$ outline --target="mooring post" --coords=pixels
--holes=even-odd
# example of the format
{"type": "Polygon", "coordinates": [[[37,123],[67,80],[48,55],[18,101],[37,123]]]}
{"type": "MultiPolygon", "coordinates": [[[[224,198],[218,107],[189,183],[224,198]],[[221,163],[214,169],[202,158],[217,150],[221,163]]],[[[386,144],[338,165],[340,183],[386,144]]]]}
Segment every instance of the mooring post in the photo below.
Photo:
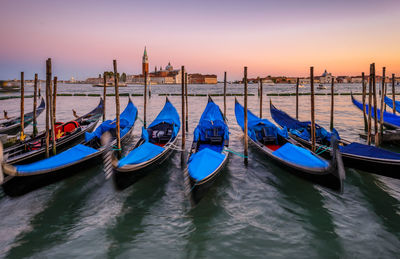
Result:
{"type": "Polygon", "coordinates": [[[372,141],[372,133],[371,135],[372,129],[372,93],[373,89],[372,91],[373,79],[372,81],[373,75],[372,68],[372,64],[370,64],[370,68],[369,85],[369,93],[368,112],[368,125],[367,140],[367,144],[370,145],[372,141]]]}
{"type": "Polygon", "coordinates": [[[386,107],[384,100],[386,95],[386,91],[385,78],[386,69],[387,68],[383,67],[382,72],[382,87],[381,104],[380,113],[379,132],[380,136],[379,138],[380,142],[377,144],[379,145],[382,143],[383,139],[383,121],[384,107],[386,107]]]}
{"type": "Polygon", "coordinates": [[[368,129],[368,125],[366,111],[366,92],[365,75],[363,71],[362,73],[362,94],[363,110],[364,126],[364,130],[367,131],[368,129]]]}
{"type": "Polygon", "coordinates": [[[117,68],[117,61],[113,59],[114,77],[115,92],[116,108],[116,132],[117,148],[119,156],[121,156],[121,148],[120,129],[120,110],[119,91],[119,84],[117,68]]]}
{"type": "Polygon", "coordinates": [[[226,98],[227,82],[227,73],[225,70],[224,75],[224,92],[223,90],[224,94],[224,117],[226,120],[226,98]]]}
{"type": "Polygon", "coordinates": [[[21,96],[20,101],[20,124],[21,126],[20,139],[22,142],[25,138],[24,129],[24,72],[21,72],[20,92],[21,96]]]}
{"type": "Polygon", "coordinates": [[[182,144],[182,149],[185,149],[186,134],[185,116],[185,76],[185,70],[184,66],[181,66],[181,113],[182,119],[181,117],[182,123],[182,141],[181,146],[182,144]]]}
{"type": "Polygon", "coordinates": [[[49,57],[46,62],[46,157],[49,157],[50,131],[49,132],[50,124],[50,113],[51,103],[50,99],[51,81],[52,72],[51,69],[51,60],[49,57]]]}
{"type": "Polygon", "coordinates": [[[392,94],[393,110],[393,114],[397,113],[396,112],[395,94],[395,75],[393,72],[392,77],[392,94]]]}
{"type": "Polygon", "coordinates": [[[54,77],[53,84],[53,88],[52,90],[50,85],[50,102],[52,102],[51,109],[51,127],[52,145],[52,151],[53,155],[56,155],[56,138],[57,136],[55,128],[56,114],[56,97],[57,81],[57,77],[54,77]]]}
{"type": "Polygon", "coordinates": [[[188,131],[188,75],[189,74],[185,73],[185,115],[186,129],[185,127],[186,131],[187,133],[188,131]]]}
{"type": "Polygon", "coordinates": [[[248,109],[247,105],[248,93],[247,74],[247,67],[244,67],[244,80],[243,78],[244,84],[244,162],[247,166],[248,162],[248,118],[247,109],[248,109]]]}
{"type": "Polygon", "coordinates": [[[332,131],[334,126],[334,122],[333,124],[334,118],[334,78],[332,78],[331,85],[331,106],[330,123],[330,130],[332,131]]]}
{"type": "Polygon", "coordinates": [[[260,106],[259,108],[260,118],[262,118],[262,114],[263,100],[263,86],[262,79],[259,79],[259,86],[260,98],[259,103],[260,101],[259,106],[260,106]]]}
{"type": "Polygon", "coordinates": [[[375,63],[371,64],[373,65],[373,92],[374,110],[374,130],[375,138],[375,145],[379,145],[379,139],[378,124],[377,107],[377,99],[376,82],[376,76],[375,63]]]}
{"type": "Polygon", "coordinates": [[[109,73],[104,72],[103,75],[103,123],[106,119],[106,96],[107,80],[107,74],[109,73]]]}
{"type": "Polygon", "coordinates": [[[39,74],[35,73],[34,82],[34,92],[33,109],[33,136],[36,136],[38,132],[37,127],[37,119],[36,115],[37,109],[37,91],[38,75],[39,74]]]}
{"type": "Polygon", "coordinates": [[[299,97],[299,78],[297,78],[296,83],[296,119],[298,119],[298,107],[299,101],[298,103],[299,97]]]}
{"type": "Polygon", "coordinates": [[[146,128],[146,123],[147,125],[146,120],[147,122],[146,118],[147,110],[146,111],[147,107],[147,72],[145,69],[144,74],[144,113],[143,120],[144,128],[146,128]]]}
{"type": "Polygon", "coordinates": [[[54,77],[53,82],[53,92],[52,107],[54,119],[54,122],[56,122],[56,105],[57,89],[57,79],[58,81],[57,77],[54,77]]]}
{"type": "Polygon", "coordinates": [[[310,67],[310,78],[311,96],[311,133],[312,147],[312,151],[315,152],[315,114],[314,91],[314,68],[312,67],[310,67]]]}

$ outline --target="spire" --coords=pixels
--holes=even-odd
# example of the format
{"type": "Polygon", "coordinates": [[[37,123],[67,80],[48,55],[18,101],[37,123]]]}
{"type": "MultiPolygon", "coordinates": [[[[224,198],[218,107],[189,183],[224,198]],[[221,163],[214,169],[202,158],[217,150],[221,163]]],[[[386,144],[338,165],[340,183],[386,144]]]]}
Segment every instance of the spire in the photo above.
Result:
{"type": "Polygon", "coordinates": [[[145,45],[143,57],[143,62],[141,63],[148,63],[148,59],[146,46],[145,45]]]}

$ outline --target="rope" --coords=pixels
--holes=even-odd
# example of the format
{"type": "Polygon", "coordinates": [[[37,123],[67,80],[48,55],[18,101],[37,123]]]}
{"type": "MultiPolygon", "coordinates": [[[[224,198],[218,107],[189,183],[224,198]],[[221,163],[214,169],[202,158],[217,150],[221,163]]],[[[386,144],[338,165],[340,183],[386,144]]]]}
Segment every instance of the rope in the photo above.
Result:
{"type": "Polygon", "coordinates": [[[246,155],[240,153],[227,148],[224,148],[224,151],[227,151],[240,157],[244,158],[248,158],[248,156],[244,156],[246,155]]]}
{"type": "Polygon", "coordinates": [[[143,125],[144,123],[144,122],[138,115],[137,117],[142,123],[143,125]]]}
{"type": "Polygon", "coordinates": [[[315,153],[318,155],[319,155],[328,150],[330,150],[330,147],[328,147],[324,145],[325,146],[320,146],[315,153]],[[319,152],[317,151],[322,147],[327,147],[319,152]]]}
{"type": "Polygon", "coordinates": [[[121,147],[119,150],[117,146],[112,146],[112,148],[111,146],[112,150],[119,151],[121,151],[121,147]]]}
{"type": "Polygon", "coordinates": [[[171,143],[170,145],[171,149],[176,150],[174,151],[182,152],[186,150],[182,149],[171,143]]]}

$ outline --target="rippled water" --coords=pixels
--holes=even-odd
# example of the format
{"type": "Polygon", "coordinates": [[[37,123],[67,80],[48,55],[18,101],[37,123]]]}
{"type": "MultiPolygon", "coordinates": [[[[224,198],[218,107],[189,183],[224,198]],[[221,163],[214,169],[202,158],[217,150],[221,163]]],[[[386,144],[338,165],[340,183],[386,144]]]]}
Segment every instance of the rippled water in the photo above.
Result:
{"type": "MultiPolygon", "coordinates": [[[[64,257],[129,258],[161,257],[168,258],[234,257],[263,257],[307,258],[311,257],[340,258],[394,258],[400,255],[400,181],[348,169],[343,194],[337,194],[293,176],[272,163],[255,149],[249,148],[249,166],[244,166],[242,158],[232,154],[227,166],[210,190],[197,207],[191,209],[185,197],[180,153],[175,153],[163,166],[123,191],[116,191],[111,180],[104,179],[101,165],[83,171],[72,177],[17,198],[9,198],[0,192],[0,257],[19,258],[23,257],[44,258],[64,257]]],[[[346,139],[361,141],[358,136],[363,127],[362,114],[351,103],[350,96],[339,96],[335,97],[335,126],[346,139]]],[[[57,119],[64,121],[72,118],[71,108],[82,114],[92,109],[98,103],[98,97],[60,97],[57,104],[57,119]]],[[[165,99],[157,93],[180,93],[180,86],[152,86],[153,96],[149,101],[148,120],[153,120],[162,107],[165,99]]],[[[231,149],[242,152],[243,148],[242,134],[234,117],[234,97],[228,97],[227,111],[231,136],[231,149]]],[[[191,142],[193,130],[207,102],[206,97],[189,97],[189,133],[187,147],[191,142]]],[[[280,108],[294,116],[295,96],[264,96],[264,117],[270,118],[268,105],[269,99],[280,108]]],[[[329,126],[330,96],[316,96],[316,117],[319,124],[329,126]]],[[[102,92],[101,88],[80,85],[60,86],[59,92],[102,92]]],[[[189,86],[189,93],[222,93],[222,86],[189,86]]],[[[0,100],[1,109],[8,109],[10,114],[17,113],[19,106],[19,99],[0,100]]],[[[300,96],[300,119],[309,119],[309,96],[300,96]]],[[[265,86],[264,92],[294,92],[294,86],[265,86]]],[[[113,118],[115,110],[113,97],[107,97],[107,118],[113,118]]],[[[139,116],[143,118],[143,97],[131,97],[139,111],[139,116]]],[[[256,95],[249,98],[249,108],[258,114],[258,103],[256,95]]],[[[338,86],[338,91],[359,91],[359,86],[355,85],[338,86]]],[[[120,92],[141,93],[141,86],[129,86],[120,92]]],[[[228,85],[230,93],[241,93],[243,88],[239,85],[228,85]]],[[[180,97],[170,96],[170,100],[180,113],[180,97]]],[[[134,140],[139,137],[141,124],[138,119],[134,133],[134,140]]],[[[223,97],[214,97],[215,102],[223,108],[223,97]]],[[[127,104],[128,97],[121,97],[121,109],[127,104]]],[[[43,129],[44,115],[39,117],[39,127],[43,129]]],[[[26,100],[26,107],[32,107],[32,98],[26,100]]],[[[250,92],[257,93],[256,86],[250,85],[250,92]]],[[[386,147],[397,151],[396,147],[386,147]]]]}

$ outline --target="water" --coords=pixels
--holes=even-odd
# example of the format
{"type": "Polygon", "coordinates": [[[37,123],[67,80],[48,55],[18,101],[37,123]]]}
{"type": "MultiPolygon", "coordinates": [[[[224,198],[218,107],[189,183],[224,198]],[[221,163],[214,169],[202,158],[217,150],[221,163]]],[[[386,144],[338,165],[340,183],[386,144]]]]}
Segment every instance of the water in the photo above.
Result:
{"type": "MultiPolygon", "coordinates": [[[[400,181],[347,169],[343,194],[337,194],[293,176],[272,163],[255,149],[249,148],[249,165],[245,167],[241,158],[232,154],[227,166],[210,190],[197,207],[191,209],[185,197],[180,153],[176,153],[161,167],[124,191],[116,191],[111,180],[104,179],[101,165],[80,172],[72,177],[17,198],[9,198],[0,192],[0,256],[7,258],[52,258],[56,257],[125,258],[198,258],[257,257],[308,258],[312,257],[335,258],[396,258],[400,253],[400,181]]],[[[339,96],[335,97],[335,126],[344,138],[360,141],[358,135],[363,129],[362,113],[353,106],[349,96],[339,96]]],[[[60,97],[57,104],[57,120],[64,121],[72,118],[72,108],[82,115],[97,105],[98,97],[60,97]]],[[[153,120],[164,104],[165,97],[156,95],[160,93],[180,93],[180,86],[152,86],[153,96],[149,101],[148,120],[153,120]]],[[[228,97],[227,111],[231,135],[230,148],[242,153],[243,147],[242,133],[234,118],[234,97],[228,97]]],[[[206,97],[189,97],[189,133],[187,146],[190,146],[193,130],[207,102],[206,97]]],[[[264,97],[264,117],[270,118],[268,104],[269,98],[280,108],[294,116],[295,96],[264,97]]],[[[330,96],[316,96],[316,119],[323,126],[329,127],[330,96]]],[[[103,90],[83,85],[60,85],[58,93],[77,92],[90,93],[103,90]]],[[[222,93],[222,87],[189,85],[189,93],[222,93]]],[[[17,113],[19,108],[19,99],[0,100],[1,109],[8,109],[10,115],[17,113]]],[[[300,96],[300,119],[309,119],[309,96],[300,96]]],[[[265,86],[264,92],[294,92],[294,86],[265,86]]],[[[114,97],[107,97],[107,117],[112,118],[115,112],[114,97]]],[[[338,85],[338,92],[360,91],[359,85],[338,85]]],[[[139,116],[143,118],[143,97],[131,97],[139,111],[139,116]]],[[[258,114],[257,96],[249,97],[249,108],[258,114]]],[[[141,93],[141,86],[129,86],[120,92],[141,93]]],[[[229,85],[229,93],[241,93],[242,85],[229,85]]],[[[170,99],[180,113],[180,97],[171,95],[170,99]]],[[[141,124],[138,120],[133,135],[139,137],[141,124]]],[[[223,97],[214,97],[215,102],[223,108],[223,97]]],[[[121,96],[121,110],[127,103],[129,98],[121,96]]],[[[26,100],[26,109],[32,108],[32,97],[26,100]]],[[[44,115],[39,116],[39,127],[44,128],[44,115]]],[[[257,93],[256,85],[250,85],[250,93],[257,93]]],[[[400,150],[389,145],[389,149],[400,150]]]]}

